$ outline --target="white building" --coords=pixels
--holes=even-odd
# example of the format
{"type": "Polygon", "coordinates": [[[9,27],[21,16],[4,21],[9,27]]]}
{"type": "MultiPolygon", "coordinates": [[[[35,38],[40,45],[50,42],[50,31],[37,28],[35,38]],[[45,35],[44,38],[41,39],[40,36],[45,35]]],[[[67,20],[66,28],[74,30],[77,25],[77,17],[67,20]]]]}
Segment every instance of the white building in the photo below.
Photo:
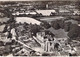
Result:
{"type": "Polygon", "coordinates": [[[44,16],[50,16],[51,12],[53,13],[57,13],[56,12],[55,10],[36,10],[36,12],[40,14],[40,13],[44,16]]]}

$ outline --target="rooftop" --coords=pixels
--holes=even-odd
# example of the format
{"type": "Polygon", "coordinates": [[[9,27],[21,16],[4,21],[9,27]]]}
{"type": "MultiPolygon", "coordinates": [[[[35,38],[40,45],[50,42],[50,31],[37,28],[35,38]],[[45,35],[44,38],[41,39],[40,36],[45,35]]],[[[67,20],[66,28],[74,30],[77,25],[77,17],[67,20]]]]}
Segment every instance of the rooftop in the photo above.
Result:
{"type": "Polygon", "coordinates": [[[48,16],[52,13],[50,12],[56,13],[56,11],[54,10],[36,10],[37,13],[40,13],[45,16],[45,15],[49,15],[48,16]]]}

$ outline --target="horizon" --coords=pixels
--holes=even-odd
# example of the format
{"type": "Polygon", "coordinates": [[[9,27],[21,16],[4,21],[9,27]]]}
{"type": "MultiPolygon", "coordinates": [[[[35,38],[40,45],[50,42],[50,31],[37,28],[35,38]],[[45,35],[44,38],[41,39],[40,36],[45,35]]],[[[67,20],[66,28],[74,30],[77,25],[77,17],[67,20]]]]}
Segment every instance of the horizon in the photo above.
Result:
{"type": "Polygon", "coordinates": [[[80,0],[0,0],[1,1],[5,1],[3,2],[10,1],[80,1],[80,0]]]}

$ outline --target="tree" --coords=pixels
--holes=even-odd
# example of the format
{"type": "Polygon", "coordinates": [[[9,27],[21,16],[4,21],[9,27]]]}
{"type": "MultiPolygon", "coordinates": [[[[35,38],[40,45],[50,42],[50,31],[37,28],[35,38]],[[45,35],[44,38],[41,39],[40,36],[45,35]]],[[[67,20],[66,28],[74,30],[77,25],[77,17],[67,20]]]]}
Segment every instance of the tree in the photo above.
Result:
{"type": "Polygon", "coordinates": [[[60,29],[60,27],[57,21],[56,23],[55,21],[54,25],[54,29],[57,29],[55,30],[60,29]]]}
{"type": "Polygon", "coordinates": [[[65,31],[69,31],[70,29],[70,25],[73,23],[69,22],[65,22],[64,25],[64,29],[65,31]]]}
{"type": "Polygon", "coordinates": [[[47,29],[48,29],[52,26],[48,23],[49,22],[43,21],[44,22],[40,24],[41,26],[47,29]]]}
{"type": "Polygon", "coordinates": [[[51,24],[52,27],[57,30],[58,29],[60,29],[60,26],[57,19],[56,21],[52,21],[51,24]]]}
{"type": "Polygon", "coordinates": [[[3,34],[4,33],[8,31],[7,29],[8,25],[6,25],[3,30],[3,34]]]}
{"type": "Polygon", "coordinates": [[[24,21],[23,27],[27,30],[28,30],[28,26],[29,24],[25,22],[24,21]]]}
{"type": "Polygon", "coordinates": [[[36,33],[39,32],[41,32],[39,31],[43,28],[36,24],[32,25],[31,23],[30,28],[30,32],[33,33],[34,36],[36,36],[36,33]]]}
{"type": "Polygon", "coordinates": [[[64,26],[64,20],[58,20],[59,27],[60,26],[63,30],[64,26]]]}
{"type": "Polygon", "coordinates": [[[51,37],[52,37],[56,36],[51,32],[49,30],[45,30],[45,35],[51,35],[51,37]]]}
{"type": "Polygon", "coordinates": [[[68,36],[72,39],[77,39],[77,37],[80,37],[80,27],[78,25],[74,24],[73,23],[70,27],[70,31],[68,32],[68,36]]]}
{"type": "Polygon", "coordinates": [[[59,46],[59,44],[57,43],[55,43],[54,48],[58,50],[59,46]]]}
{"type": "Polygon", "coordinates": [[[7,23],[13,23],[14,22],[15,23],[16,22],[14,18],[14,16],[11,16],[9,20],[8,19],[7,23]]]}

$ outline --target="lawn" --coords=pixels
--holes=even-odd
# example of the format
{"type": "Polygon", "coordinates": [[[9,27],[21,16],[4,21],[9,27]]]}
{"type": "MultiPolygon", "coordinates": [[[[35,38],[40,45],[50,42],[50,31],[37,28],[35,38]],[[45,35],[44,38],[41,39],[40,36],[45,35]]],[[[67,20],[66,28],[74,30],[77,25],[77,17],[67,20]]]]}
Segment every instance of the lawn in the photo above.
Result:
{"type": "Polygon", "coordinates": [[[31,24],[29,23],[40,25],[41,22],[33,18],[27,17],[16,17],[15,19],[17,23],[21,22],[22,23],[27,22],[25,23],[31,24]]]}

